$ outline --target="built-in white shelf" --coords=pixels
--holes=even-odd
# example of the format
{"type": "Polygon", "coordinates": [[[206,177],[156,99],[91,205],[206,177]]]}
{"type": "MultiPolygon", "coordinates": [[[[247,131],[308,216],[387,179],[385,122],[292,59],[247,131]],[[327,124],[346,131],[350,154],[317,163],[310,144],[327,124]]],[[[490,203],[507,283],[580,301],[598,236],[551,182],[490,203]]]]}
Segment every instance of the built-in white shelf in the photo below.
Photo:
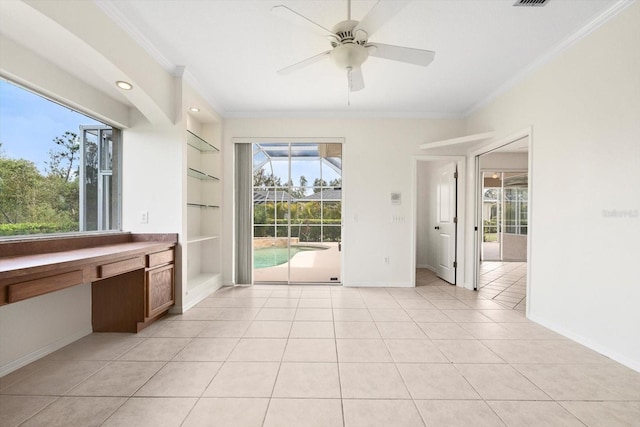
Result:
{"type": "Polygon", "coordinates": [[[201,235],[197,236],[194,236],[188,237],[187,242],[188,244],[218,239],[220,237],[217,235],[201,235]]]}
{"type": "Polygon", "coordinates": [[[219,178],[216,177],[190,167],[187,170],[187,172],[188,176],[202,180],[207,181],[219,181],[219,178]]]}
{"type": "Polygon", "coordinates": [[[204,140],[190,131],[187,130],[187,141],[188,145],[202,152],[211,152],[213,153],[221,151],[217,147],[204,140]]]}
{"type": "Polygon", "coordinates": [[[196,305],[222,285],[220,237],[221,205],[220,194],[221,190],[220,186],[222,170],[221,165],[220,149],[215,146],[220,144],[219,124],[215,124],[198,122],[196,117],[189,116],[187,125],[211,139],[212,143],[190,131],[186,130],[186,194],[185,203],[187,208],[185,233],[186,241],[183,247],[183,269],[182,308],[183,312],[196,305]]]}
{"type": "Polygon", "coordinates": [[[208,204],[192,203],[187,203],[188,208],[189,207],[200,208],[218,208],[221,206],[217,205],[208,204]]]}

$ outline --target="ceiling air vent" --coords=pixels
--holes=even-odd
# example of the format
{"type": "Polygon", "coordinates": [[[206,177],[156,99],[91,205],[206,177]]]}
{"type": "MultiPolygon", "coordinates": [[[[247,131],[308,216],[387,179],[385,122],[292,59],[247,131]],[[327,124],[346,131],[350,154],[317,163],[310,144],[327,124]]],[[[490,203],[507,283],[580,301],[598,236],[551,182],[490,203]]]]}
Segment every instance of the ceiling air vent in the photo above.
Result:
{"type": "Polygon", "coordinates": [[[515,6],[536,7],[540,7],[546,5],[546,2],[547,4],[549,0],[519,0],[513,5],[515,6]]]}

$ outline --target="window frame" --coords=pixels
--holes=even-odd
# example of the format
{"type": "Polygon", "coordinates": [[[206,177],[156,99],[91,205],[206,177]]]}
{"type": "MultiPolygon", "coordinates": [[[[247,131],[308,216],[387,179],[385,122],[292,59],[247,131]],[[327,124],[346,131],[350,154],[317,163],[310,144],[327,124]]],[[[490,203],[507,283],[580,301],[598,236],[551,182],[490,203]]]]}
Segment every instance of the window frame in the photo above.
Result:
{"type": "MultiPolygon", "coordinates": [[[[103,119],[97,117],[91,112],[84,111],[66,104],[65,102],[45,94],[38,90],[20,83],[0,73],[0,79],[15,87],[30,93],[63,108],[87,117],[103,125],[78,125],[78,133],[84,132],[84,128],[92,128],[111,129],[114,148],[114,155],[112,159],[112,170],[111,175],[115,177],[115,201],[117,205],[113,211],[115,215],[114,228],[107,230],[82,230],[83,226],[84,207],[81,202],[80,192],[84,186],[82,180],[84,176],[83,167],[84,147],[81,147],[79,158],[78,189],[78,231],[32,234],[20,234],[4,236],[0,236],[0,242],[21,241],[27,241],[45,239],[67,238],[77,236],[90,236],[120,234],[124,233],[122,225],[123,213],[123,138],[124,130],[109,123],[103,119]]],[[[82,145],[83,135],[79,134],[82,145]]]]}

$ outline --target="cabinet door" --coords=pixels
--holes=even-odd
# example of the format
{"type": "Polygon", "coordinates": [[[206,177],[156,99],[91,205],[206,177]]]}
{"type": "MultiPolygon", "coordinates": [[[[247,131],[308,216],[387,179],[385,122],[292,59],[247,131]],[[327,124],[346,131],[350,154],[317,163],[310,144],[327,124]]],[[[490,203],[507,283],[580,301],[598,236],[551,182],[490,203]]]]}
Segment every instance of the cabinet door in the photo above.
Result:
{"type": "Polygon", "coordinates": [[[174,265],[170,264],[163,267],[153,269],[146,271],[146,302],[145,313],[147,318],[151,318],[161,313],[174,304],[174,265]]]}

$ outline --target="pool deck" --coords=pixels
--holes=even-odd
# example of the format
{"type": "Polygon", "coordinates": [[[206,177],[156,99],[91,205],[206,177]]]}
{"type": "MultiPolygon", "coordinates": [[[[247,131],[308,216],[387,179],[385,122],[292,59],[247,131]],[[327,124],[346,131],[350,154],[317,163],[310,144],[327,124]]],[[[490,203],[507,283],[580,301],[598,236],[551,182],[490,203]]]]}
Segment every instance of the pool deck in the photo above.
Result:
{"type": "Polygon", "coordinates": [[[341,283],[341,269],[340,262],[341,254],[338,248],[338,243],[332,242],[325,242],[323,243],[308,243],[309,246],[316,245],[328,247],[330,249],[313,251],[302,251],[295,254],[291,259],[289,263],[285,263],[277,266],[257,269],[254,269],[253,276],[254,283],[261,282],[287,282],[289,266],[291,270],[291,283],[341,283]],[[337,280],[329,280],[332,278],[337,278],[337,280]]]}

